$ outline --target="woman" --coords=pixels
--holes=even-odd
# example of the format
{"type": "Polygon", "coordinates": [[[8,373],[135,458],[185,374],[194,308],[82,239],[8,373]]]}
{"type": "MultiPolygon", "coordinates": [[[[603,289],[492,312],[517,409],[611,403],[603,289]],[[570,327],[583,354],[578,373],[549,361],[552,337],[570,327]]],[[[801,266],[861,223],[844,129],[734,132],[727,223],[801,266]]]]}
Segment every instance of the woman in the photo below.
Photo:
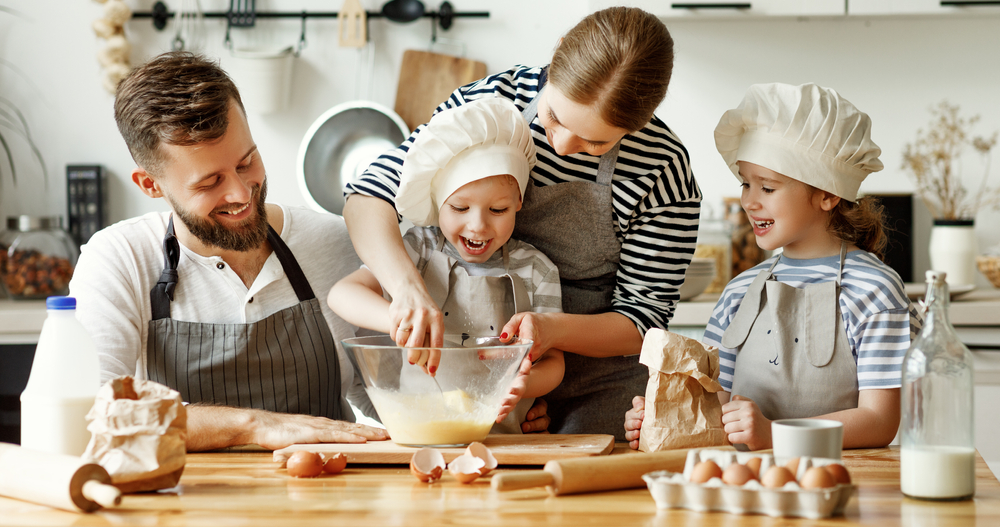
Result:
{"type": "MultiPolygon", "coordinates": [[[[677,137],[652,113],[665,96],[672,69],[673,42],[664,24],[656,17],[636,8],[614,7],[589,15],[563,37],[549,66],[529,68],[520,66],[457,89],[437,112],[483,97],[503,97],[512,100],[530,122],[539,160],[531,175],[513,237],[536,246],[558,266],[562,281],[563,313],[528,313],[515,315],[502,330],[504,339],[514,334],[536,341],[529,355],[536,361],[548,348],[567,351],[564,383],[546,397],[553,433],[610,433],[624,440],[621,412],[631,406],[631,393],[643,393],[648,372],[636,361],[646,329],[668,326],[695,245],[701,194],[688,166],[687,153],[677,137]]],[[[422,126],[397,149],[382,156],[358,180],[347,185],[348,200],[343,213],[357,251],[393,299],[390,311],[394,338],[404,346],[441,345],[443,318],[402,245],[393,204],[405,153],[422,126]]]]}

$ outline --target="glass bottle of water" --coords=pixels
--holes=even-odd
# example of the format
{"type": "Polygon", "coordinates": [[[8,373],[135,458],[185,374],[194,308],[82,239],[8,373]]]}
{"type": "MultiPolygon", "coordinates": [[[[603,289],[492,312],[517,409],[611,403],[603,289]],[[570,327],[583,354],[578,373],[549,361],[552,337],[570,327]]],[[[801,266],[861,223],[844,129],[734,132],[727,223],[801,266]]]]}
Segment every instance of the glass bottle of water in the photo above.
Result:
{"type": "Polygon", "coordinates": [[[975,490],[975,463],[973,401],[973,357],[956,333],[948,318],[949,295],[945,272],[927,271],[927,290],[923,307],[925,319],[920,333],[910,346],[902,365],[901,422],[901,489],[906,497],[933,500],[962,500],[971,498],[975,490]]]}

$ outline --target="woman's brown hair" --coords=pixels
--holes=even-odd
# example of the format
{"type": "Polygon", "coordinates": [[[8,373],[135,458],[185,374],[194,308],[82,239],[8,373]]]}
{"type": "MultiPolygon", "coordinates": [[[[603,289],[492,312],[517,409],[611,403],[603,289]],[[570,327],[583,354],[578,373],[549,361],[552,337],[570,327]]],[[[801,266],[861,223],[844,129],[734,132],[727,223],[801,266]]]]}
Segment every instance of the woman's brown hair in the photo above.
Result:
{"type": "Polygon", "coordinates": [[[233,101],[243,110],[242,102],[235,84],[218,64],[201,56],[188,52],[169,52],[160,55],[132,71],[117,87],[114,109],[116,122],[133,158],[138,165],[150,173],[158,171],[163,160],[159,150],[159,143],[187,146],[214,140],[223,136],[228,128],[228,113],[233,101]]]}
{"type": "Polygon", "coordinates": [[[831,212],[829,228],[831,232],[844,241],[855,244],[861,249],[872,253],[884,261],[888,238],[886,233],[884,208],[876,197],[867,196],[860,198],[854,203],[842,199],[831,212]]]}
{"type": "Polygon", "coordinates": [[[549,81],[576,103],[587,105],[596,104],[600,114],[608,125],[634,132],[644,127],[652,117],[654,111],[664,99],[671,76],[674,56],[672,39],[666,27],[656,16],[637,8],[613,7],[588,15],[564,36],[554,53],[548,72],[549,81]]]}

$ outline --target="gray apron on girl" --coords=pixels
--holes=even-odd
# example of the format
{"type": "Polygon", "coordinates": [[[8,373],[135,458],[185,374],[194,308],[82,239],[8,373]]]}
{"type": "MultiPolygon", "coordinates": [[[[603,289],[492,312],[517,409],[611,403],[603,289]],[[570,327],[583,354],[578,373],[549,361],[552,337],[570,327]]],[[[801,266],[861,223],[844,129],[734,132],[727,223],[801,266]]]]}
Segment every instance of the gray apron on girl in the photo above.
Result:
{"type": "MultiPolygon", "coordinates": [[[[515,313],[532,310],[522,278],[509,274],[509,256],[507,243],[501,249],[505,274],[501,276],[472,276],[454,259],[443,253],[443,244],[432,252],[421,272],[429,294],[442,309],[445,334],[477,336],[496,336],[515,313]]],[[[500,423],[495,424],[490,433],[521,433],[521,424],[535,399],[521,399],[512,412],[500,423]]],[[[466,364],[455,364],[453,368],[461,371],[438,371],[442,381],[448,376],[479,376],[485,378],[489,373],[479,361],[466,364]]]]}
{"type": "Polygon", "coordinates": [[[812,417],[858,406],[857,368],[839,306],[839,294],[846,249],[845,243],[841,250],[837,280],[795,288],[775,280],[772,272],[780,257],[765,271],[760,272],[751,284],[738,310],[722,338],[722,345],[731,349],[738,349],[731,395],[742,395],[754,401],[767,419],[777,419],[812,417]]]}
{"type": "MultiPolygon", "coordinates": [[[[573,314],[597,314],[611,311],[619,264],[621,245],[614,223],[612,180],[620,143],[601,156],[595,183],[583,181],[540,186],[528,183],[521,210],[517,212],[513,237],[540,248],[560,270],[563,312],[573,314]]],[[[624,441],[623,415],[631,406],[632,397],[645,392],[649,370],[638,362],[638,355],[596,358],[565,352],[565,378],[557,389],[545,396],[553,433],[598,433],[614,435],[618,441],[624,441]]],[[[530,124],[536,118],[539,93],[524,110],[523,115],[530,124]]]]}
{"type": "Polygon", "coordinates": [[[151,291],[152,319],[149,323],[147,368],[150,379],[177,390],[184,401],[320,416],[342,420],[340,366],[334,340],[315,294],[290,250],[269,225],[267,238],[298,298],[299,303],[250,324],[221,324],[178,321],[170,318],[170,304],[178,280],[177,269],[180,253],[171,217],[163,243],[165,267],[158,282],[151,291]]]}

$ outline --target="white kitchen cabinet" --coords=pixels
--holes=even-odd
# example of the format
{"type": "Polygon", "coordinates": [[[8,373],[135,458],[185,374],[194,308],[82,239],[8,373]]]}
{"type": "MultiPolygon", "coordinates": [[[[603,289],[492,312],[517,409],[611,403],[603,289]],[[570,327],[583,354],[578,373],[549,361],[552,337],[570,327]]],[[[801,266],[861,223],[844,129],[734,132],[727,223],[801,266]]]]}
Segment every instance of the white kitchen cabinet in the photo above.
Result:
{"type": "Polygon", "coordinates": [[[996,0],[847,0],[847,12],[851,15],[883,15],[938,14],[942,15],[953,14],[1000,14],[1000,1],[996,0]]]}
{"type": "Polygon", "coordinates": [[[662,18],[709,17],[735,18],[755,16],[825,16],[845,14],[845,0],[589,0],[590,11],[594,11],[608,7],[619,5],[641,8],[662,18]]]}

